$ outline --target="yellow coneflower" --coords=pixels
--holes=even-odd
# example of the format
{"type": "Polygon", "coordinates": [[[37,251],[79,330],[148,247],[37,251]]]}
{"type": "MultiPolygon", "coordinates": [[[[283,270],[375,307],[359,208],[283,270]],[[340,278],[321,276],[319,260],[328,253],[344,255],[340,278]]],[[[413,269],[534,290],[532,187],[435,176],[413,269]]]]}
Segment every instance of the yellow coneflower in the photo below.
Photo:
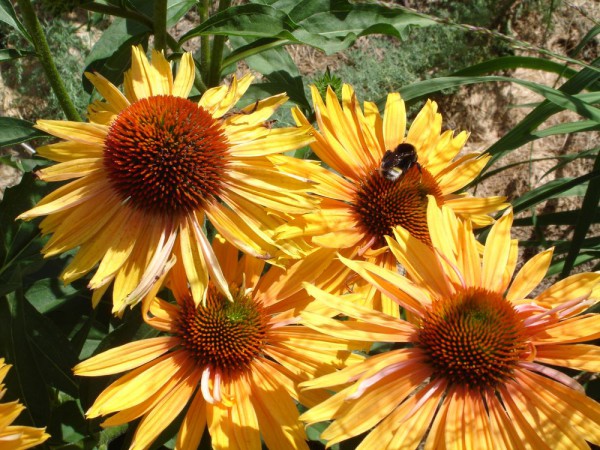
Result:
{"type": "Polygon", "coordinates": [[[119,425],[141,418],[133,438],[132,449],[147,448],[166,427],[187,407],[177,438],[177,449],[196,449],[207,427],[214,449],[259,450],[262,440],[268,448],[308,449],[296,402],[313,405],[327,398],[321,392],[301,394],[296,387],[299,382],[328,373],[346,364],[360,362],[363,358],[352,353],[348,341],[328,336],[299,325],[299,311],[313,300],[301,287],[306,278],[332,290],[341,282],[325,273],[331,251],[320,250],[293,264],[286,270],[273,266],[263,275],[264,261],[244,255],[239,261],[237,249],[219,239],[212,245],[234,298],[233,303],[209,283],[206,304],[194,304],[182,267],[177,263],[169,275],[168,283],[178,304],[173,304],[154,297],[154,292],[143,302],[144,317],[149,325],[169,335],[135,342],[105,352],[77,365],[74,370],[79,376],[100,376],[129,371],[102,392],[87,413],[90,418],[116,413],[101,425],[106,426],[119,425]]]}
{"type": "MultiPolygon", "coordinates": [[[[5,450],[19,450],[31,448],[41,444],[51,436],[45,432],[45,428],[38,428],[26,426],[12,425],[14,421],[25,408],[24,406],[17,401],[5,403],[0,403],[0,449],[5,450]]],[[[0,401],[5,394],[6,390],[3,381],[8,371],[12,366],[5,363],[5,359],[0,357],[0,401]]]]}
{"type": "MultiPolygon", "coordinates": [[[[97,302],[113,281],[114,312],[119,313],[141,299],[164,269],[175,248],[180,248],[195,302],[200,302],[199,292],[206,292],[209,271],[220,289],[226,289],[203,229],[204,221],[208,220],[222,235],[244,252],[266,259],[301,255],[292,244],[281,249],[273,239],[273,229],[281,223],[276,214],[300,213],[312,210],[313,204],[305,193],[307,183],[297,177],[284,174],[280,167],[269,159],[269,155],[299,148],[311,141],[307,128],[271,128],[267,119],[288,98],[282,94],[259,101],[239,111],[233,109],[251,83],[252,75],[232,80],[231,85],[208,89],[197,104],[187,99],[194,80],[194,62],[190,53],[183,54],[175,80],[170,65],[161,52],[154,51],[150,63],[141,47],[133,47],[132,68],[125,74],[124,93],[99,74],[85,74],[106,101],[97,101],[89,107],[89,123],[41,120],[35,126],[65,141],[38,148],[39,154],[60,163],[36,172],[45,181],[73,180],[46,196],[32,209],[18,216],[25,219],[48,215],[41,223],[42,233],[53,235],[43,250],[46,257],[79,247],[77,253],[61,275],[67,284],[98,267],[88,286],[94,291],[93,301],[97,302]]],[[[289,157],[285,162],[291,168],[295,160],[289,157]]]]}
{"type": "MultiPolygon", "coordinates": [[[[385,237],[391,235],[394,227],[401,226],[425,243],[430,242],[426,219],[427,195],[434,196],[438,204],[450,207],[460,217],[467,217],[479,226],[491,224],[493,220],[488,214],[508,206],[503,197],[476,198],[465,194],[454,194],[474,180],[489,160],[489,156],[473,153],[456,158],[468,138],[466,131],[456,135],[450,130],[442,132],[442,119],[435,102],[429,100],[416,117],[406,135],[406,115],[404,102],[398,93],[389,93],[383,118],[374,103],[366,102],[362,111],[351,86],[343,85],[341,104],[332,90],[328,88],[324,103],[316,87],[312,86],[312,95],[318,129],[313,131],[316,140],[310,145],[315,154],[337,174],[321,175],[315,191],[323,197],[320,210],[303,215],[290,223],[281,226],[279,236],[286,238],[301,236],[312,238],[312,242],[321,246],[340,249],[345,256],[355,258],[356,254],[392,270],[396,261],[387,249],[385,237]]],[[[299,109],[295,108],[293,112],[297,124],[303,127],[311,125],[299,109]]],[[[380,306],[391,314],[392,304],[380,306]]]]}
{"type": "Polygon", "coordinates": [[[339,322],[310,313],[303,314],[304,323],[333,336],[394,342],[397,348],[374,356],[360,364],[303,384],[310,388],[337,388],[338,392],[328,400],[306,412],[301,418],[309,423],[334,419],[322,435],[329,445],[368,432],[358,449],[517,449],[521,448],[588,449],[587,441],[600,446],[600,404],[589,398],[577,382],[552,366],[589,371],[600,371],[600,352],[597,346],[583,343],[600,338],[600,315],[583,312],[598,300],[593,292],[600,287],[600,273],[581,273],[562,280],[531,298],[527,298],[542,280],[551,261],[552,250],[548,250],[530,259],[513,278],[516,262],[516,247],[509,236],[513,213],[505,214],[492,228],[481,256],[469,222],[461,223],[449,208],[438,209],[432,199],[427,214],[432,246],[425,244],[400,227],[394,231],[396,239],[386,239],[391,251],[405,267],[412,280],[368,262],[344,260],[346,264],[404,308],[412,319],[408,322],[358,305],[309,286],[312,295],[359,322],[339,322]]]}

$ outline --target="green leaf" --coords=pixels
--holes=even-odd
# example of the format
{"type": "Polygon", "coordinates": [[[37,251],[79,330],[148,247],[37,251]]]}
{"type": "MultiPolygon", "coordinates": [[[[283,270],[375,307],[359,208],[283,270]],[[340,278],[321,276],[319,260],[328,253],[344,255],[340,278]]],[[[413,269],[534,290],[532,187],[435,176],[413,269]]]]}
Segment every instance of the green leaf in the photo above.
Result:
{"type": "MultiPolygon", "coordinates": [[[[267,79],[269,83],[261,83],[256,85],[252,85],[248,94],[248,98],[252,97],[252,92],[263,92],[269,95],[274,95],[284,92],[289,96],[290,100],[305,109],[310,109],[310,105],[306,97],[305,93],[303,80],[294,62],[286,50],[282,48],[274,48],[259,53],[247,56],[245,60],[250,68],[264,75],[267,79]]],[[[234,46],[237,46],[244,42],[244,38],[232,37],[231,40],[234,46]]],[[[260,94],[257,99],[263,97],[260,94]]]]}
{"type": "Polygon", "coordinates": [[[595,38],[600,32],[600,23],[591,28],[586,34],[575,48],[569,51],[569,56],[573,57],[577,56],[582,49],[590,42],[594,43],[595,38]]]}
{"type": "MultiPolygon", "coordinates": [[[[576,259],[584,244],[585,237],[589,230],[593,221],[594,214],[598,212],[598,206],[600,202],[600,176],[590,180],[587,190],[585,194],[577,223],[575,227],[568,254],[565,259],[565,263],[561,274],[561,278],[568,276],[574,266],[576,259]]],[[[596,157],[593,171],[600,174],[600,152],[596,157]]]]}
{"type": "Polygon", "coordinates": [[[180,18],[184,16],[197,2],[196,0],[169,0],[167,6],[167,28],[170,28],[176,25],[180,18]]]}
{"type": "Polygon", "coordinates": [[[37,311],[43,314],[54,310],[64,304],[66,300],[78,294],[79,290],[72,285],[65,285],[55,277],[36,280],[33,284],[26,289],[25,296],[30,303],[35,307],[37,311]]]}
{"type": "Polygon", "coordinates": [[[38,312],[26,299],[22,297],[22,311],[27,340],[36,359],[36,364],[49,386],[60,390],[74,397],[78,397],[78,388],[77,383],[72,373],[72,368],[77,362],[77,357],[68,339],[54,323],[38,312]]]}
{"type": "Polygon", "coordinates": [[[4,62],[13,60],[29,56],[35,56],[35,52],[26,50],[10,49],[0,49],[0,62],[4,62]]]}
{"type": "Polygon", "coordinates": [[[328,54],[332,54],[348,48],[358,37],[371,34],[382,34],[404,39],[408,36],[408,28],[412,26],[425,26],[438,25],[434,21],[415,12],[400,8],[390,8],[374,3],[350,3],[346,0],[332,0],[325,6],[321,0],[305,0],[298,3],[296,7],[289,13],[289,17],[301,28],[293,33],[302,43],[316,47],[328,54]]]}
{"type": "MultiPolygon", "coordinates": [[[[600,258],[600,251],[596,251],[588,253],[582,253],[577,256],[573,264],[573,267],[576,267],[582,264],[585,264],[600,258]]],[[[547,277],[559,274],[563,271],[565,264],[565,260],[558,260],[560,261],[553,262],[549,268],[546,275],[547,277]]]]}
{"type": "Polygon", "coordinates": [[[28,336],[28,329],[22,305],[25,300],[14,293],[4,297],[0,297],[0,347],[2,356],[6,358],[6,362],[13,365],[5,380],[8,393],[13,398],[17,398],[26,408],[24,412],[20,417],[20,424],[25,425],[44,426],[49,422],[50,414],[50,400],[48,387],[45,381],[44,374],[39,371],[37,356],[31,347],[28,336]]]}
{"type": "Polygon", "coordinates": [[[582,121],[568,122],[549,127],[542,130],[532,132],[531,135],[540,138],[551,136],[553,135],[566,134],[589,131],[596,131],[600,130],[600,123],[593,120],[584,120],[582,121]]]}
{"type": "Polygon", "coordinates": [[[399,37],[405,37],[409,26],[433,26],[435,22],[416,13],[398,8],[389,8],[374,4],[352,4],[345,0],[332,0],[326,4],[319,0],[305,0],[300,2],[290,11],[287,2],[283,3],[283,10],[276,9],[277,3],[272,6],[257,4],[247,4],[229,8],[212,16],[207,20],[181,37],[180,44],[200,35],[213,35],[241,36],[250,39],[268,38],[280,40],[282,45],[290,43],[307,44],[330,54],[341,51],[352,45],[359,36],[378,33],[399,37]]]}
{"type": "Polygon", "coordinates": [[[33,127],[33,123],[21,119],[8,117],[0,117],[0,148],[6,146],[18,144],[36,138],[49,136],[46,133],[33,127]]]}
{"type": "MultiPolygon", "coordinates": [[[[551,102],[563,109],[571,110],[581,115],[597,122],[600,122],[600,110],[592,105],[592,102],[588,102],[585,97],[570,94],[536,83],[521,79],[501,76],[483,76],[479,77],[442,77],[415,83],[400,89],[400,92],[405,101],[413,100],[424,96],[431,93],[464,85],[487,82],[509,82],[521,85],[534,92],[541,95],[551,102]]],[[[593,93],[593,99],[600,95],[600,93],[593,93]]]]}
{"type": "MultiPolygon", "coordinates": [[[[577,222],[579,215],[579,210],[574,211],[562,211],[537,215],[533,217],[516,218],[513,223],[513,227],[526,226],[540,226],[559,225],[574,226],[577,222]]],[[[594,223],[600,223],[600,209],[596,209],[591,215],[590,220],[594,223]]]]}
{"type": "Polygon", "coordinates": [[[0,217],[0,262],[0,296],[5,295],[21,287],[24,275],[34,272],[45,264],[40,253],[44,240],[40,236],[37,224],[33,222],[27,222],[15,219],[19,214],[34,206],[41,197],[47,190],[47,186],[41,182],[36,180],[31,173],[25,173],[20,184],[6,190],[2,203],[2,213],[0,217]]]}
{"type": "Polygon", "coordinates": [[[595,178],[600,177],[600,172],[596,171],[576,178],[566,178],[553,180],[526,193],[512,202],[515,213],[523,210],[554,197],[580,194],[586,191],[582,187],[587,182],[595,178]]]}
{"type": "Polygon", "coordinates": [[[0,21],[5,23],[17,31],[28,41],[32,44],[32,40],[25,28],[18,19],[11,3],[9,0],[0,0],[0,21]]]}
{"type": "MultiPolygon", "coordinates": [[[[495,161],[514,149],[534,139],[530,134],[549,117],[561,111],[559,106],[548,101],[544,101],[532,111],[503,137],[492,145],[487,151],[494,157],[488,162],[488,167],[492,165],[495,161]]],[[[598,81],[600,78],[600,73],[596,70],[589,68],[585,68],[565,82],[559,89],[560,91],[571,95],[575,95],[598,81]]],[[[586,93],[576,97],[594,104],[594,102],[590,97],[597,95],[599,93],[591,93],[589,98],[586,93]]],[[[600,65],[600,58],[598,58],[591,65],[596,67],[600,65]]]]}

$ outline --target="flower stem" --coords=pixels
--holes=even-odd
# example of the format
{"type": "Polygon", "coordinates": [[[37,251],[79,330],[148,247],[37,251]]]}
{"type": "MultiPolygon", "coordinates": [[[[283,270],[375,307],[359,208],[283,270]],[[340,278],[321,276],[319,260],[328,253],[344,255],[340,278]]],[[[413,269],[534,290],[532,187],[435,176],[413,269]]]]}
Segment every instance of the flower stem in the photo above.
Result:
{"type": "Polygon", "coordinates": [[[166,28],[167,16],[167,0],[155,0],[154,15],[153,19],[154,24],[153,28],[154,32],[154,48],[158,51],[162,51],[166,50],[167,44],[167,33],[166,28]]]}
{"type": "Polygon", "coordinates": [[[19,6],[23,17],[23,21],[28,33],[31,37],[39,60],[42,65],[48,80],[52,88],[67,119],[73,121],[80,121],[82,120],[69,96],[55,64],[43,30],[36,16],[30,0],[16,0],[19,6]]]}
{"type": "MultiPolygon", "coordinates": [[[[200,70],[201,78],[204,83],[208,82],[208,70],[210,63],[210,36],[206,35],[202,35],[200,39],[201,40],[200,57],[200,70]]],[[[198,8],[200,17],[200,23],[205,22],[209,17],[209,12],[210,4],[209,0],[202,0],[199,4],[198,8]]]]}
{"type": "MultiPolygon", "coordinates": [[[[220,79],[219,81],[222,64],[222,60],[224,45],[227,39],[227,36],[217,35],[213,37],[213,43],[207,85],[209,88],[219,85],[220,79]]],[[[231,6],[231,0],[221,0],[219,3],[219,12],[224,11],[231,6]]]]}

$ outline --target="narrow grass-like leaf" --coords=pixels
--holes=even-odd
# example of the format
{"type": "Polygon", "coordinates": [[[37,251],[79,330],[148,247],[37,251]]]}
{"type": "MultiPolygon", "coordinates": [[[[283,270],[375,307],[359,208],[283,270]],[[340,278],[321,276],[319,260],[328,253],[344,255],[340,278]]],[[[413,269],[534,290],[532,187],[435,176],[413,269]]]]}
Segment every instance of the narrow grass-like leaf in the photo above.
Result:
{"type": "Polygon", "coordinates": [[[569,78],[576,74],[577,71],[560,63],[555,62],[547,59],[523,56],[504,56],[479,63],[452,73],[452,76],[479,76],[494,72],[521,68],[525,68],[553,73],[569,78]]]}
{"type": "Polygon", "coordinates": [[[591,149],[583,152],[566,154],[567,155],[558,155],[550,157],[534,158],[512,162],[492,170],[489,170],[480,176],[477,182],[480,183],[487,178],[489,178],[505,171],[521,165],[551,160],[558,160],[560,164],[558,164],[544,174],[539,178],[543,178],[549,173],[571,162],[576,159],[585,158],[594,159],[594,155],[599,150],[595,149],[591,149]]]}
{"type": "MultiPolygon", "coordinates": [[[[531,133],[549,117],[562,110],[559,106],[548,101],[545,101],[532,111],[503,137],[492,145],[487,151],[493,156],[488,163],[488,167],[492,165],[495,161],[514,149],[519,147],[532,140],[531,133]]],[[[575,95],[598,81],[600,78],[600,73],[592,69],[584,68],[579,72],[564,83],[559,89],[560,91],[571,95],[575,95]]],[[[596,67],[600,66],[600,58],[597,58],[591,65],[596,67]]],[[[594,102],[587,97],[586,99],[584,94],[577,97],[585,101],[594,102]]],[[[598,93],[591,93],[595,96],[598,93]]]]}
{"type": "Polygon", "coordinates": [[[554,135],[591,131],[596,131],[600,130],[600,123],[594,120],[584,120],[572,122],[563,123],[530,133],[537,138],[542,138],[554,135]]]}
{"type": "Polygon", "coordinates": [[[488,82],[508,82],[518,84],[542,96],[562,109],[568,109],[590,119],[600,122],[600,110],[580,97],[576,96],[536,83],[521,79],[501,76],[482,76],[480,77],[442,77],[415,83],[400,89],[400,92],[405,101],[413,100],[433,92],[464,85],[488,82]]]}
{"type": "MultiPolygon", "coordinates": [[[[593,221],[594,214],[598,212],[598,206],[600,202],[600,177],[596,177],[589,181],[587,190],[585,194],[577,223],[574,230],[570,248],[565,260],[564,266],[561,274],[561,278],[568,276],[574,265],[576,258],[582,247],[587,234],[593,221]]],[[[600,173],[600,154],[598,154],[595,161],[593,172],[600,173]]]]}
{"type": "Polygon", "coordinates": [[[577,193],[572,189],[577,188],[579,193],[583,184],[591,180],[600,177],[600,171],[595,171],[576,178],[566,178],[553,180],[526,193],[512,202],[514,211],[517,212],[522,211],[544,201],[561,195],[565,195],[568,191],[573,195],[577,193]]]}
{"type": "Polygon", "coordinates": [[[595,38],[600,32],[600,24],[596,24],[595,26],[591,28],[581,40],[578,45],[569,52],[569,56],[573,57],[577,56],[580,52],[588,43],[593,42],[595,38]]]}
{"type": "MultiPolygon", "coordinates": [[[[574,261],[573,266],[574,267],[591,262],[600,258],[600,251],[589,253],[582,253],[577,256],[574,261]]],[[[546,276],[551,276],[559,274],[563,272],[565,264],[565,260],[560,260],[551,264],[547,272],[546,276]]]]}
{"type": "Polygon", "coordinates": [[[574,154],[563,155],[559,158],[559,162],[554,166],[547,170],[541,177],[542,179],[552,172],[559,170],[574,160],[579,159],[588,159],[595,160],[594,155],[598,155],[599,148],[594,148],[574,154]]]}
{"type": "MultiPolygon", "coordinates": [[[[548,213],[537,215],[534,217],[516,218],[513,223],[513,227],[532,226],[546,226],[553,225],[574,226],[577,222],[580,210],[573,211],[563,211],[548,213]]],[[[591,223],[600,223],[600,209],[596,208],[595,211],[590,214],[591,223]]]]}

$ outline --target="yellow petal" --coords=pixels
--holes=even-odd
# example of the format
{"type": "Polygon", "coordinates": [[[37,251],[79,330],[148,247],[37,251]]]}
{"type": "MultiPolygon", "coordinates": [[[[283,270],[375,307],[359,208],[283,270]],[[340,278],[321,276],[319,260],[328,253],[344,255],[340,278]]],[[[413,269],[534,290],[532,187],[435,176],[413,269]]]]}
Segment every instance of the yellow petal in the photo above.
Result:
{"type": "Polygon", "coordinates": [[[393,271],[388,270],[370,262],[355,261],[339,256],[339,259],[346,265],[370,283],[375,286],[383,293],[414,314],[420,315],[424,312],[426,307],[431,304],[431,300],[425,291],[416,286],[408,279],[393,271]]]}
{"type": "Polygon", "coordinates": [[[167,336],[138,340],[106,351],[80,363],[73,368],[74,374],[80,376],[103,376],[122,372],[133,369],[140,366],[161,356],[179,343],[179,338],[172,336],[167,336]]]}
{"type": "Polygon", "coordinates": [[[130,214],[120,214],[121,224],[113,229],[114,233],[111,233],[112,244],[106,247],[106,251],[95,274],[90,281],[88,286],[92,289],[96,289],[105,284],[107,279],[112,278],[128,259],[132,252],[142,227],[146,226],[141,215],[131,211],[130,214]]]}
{"type": "Polygon", "coordinates": [[[94,172],[84,177],[83,177],[57,189],[45,197],[32,209],[18,216],[19,219],[27,220],[37,216],[51,214],[57,212],[63,211],[83,203],[95,204],[94,198],[103,197],[107,196],[111,192],[111,188],[107,182],[103,174],[98,172],[94,172]]]}
{"type": "Polygon", "coordinates": [[[578,316],[573,319],[566,320],[544,328],[531,337],[531,341],[535,343],[563,343],[563,344],[589,341],[600,338],[600,315],[591,314],[586,316],[578,316]]]}
{"type": "Polygon", "coordinates": [[[492,291],[503,293],[507,286],[504,285],[504,271],[509,258],[511,244],[510,241],[510,232],[513,219],[512,210],[508,210],[506,214],[495,223],[490,232],[486,242],[483,258],[481,286],[492,291]]]}
{"type": "Polygon", "coordinates": [[[122,211],[118,211],[112,219],[103,227],[99,233],[95,234],[92,238],[81,245],[77,253],[64,270],[61,277],[65,283],[70,283],[75,280],[86,274],[104,257],[106,250],[112,246],[116,237],[120,236],[120,232],[130,215],[130,211],[127,209],[122,211]]]}
{"type": "Polygon", "coordinates": [[[103,144],[98,144],[94,145],[90,144],[83,144],[79,142],[71,141],[65,141],[43,146],[37,148],[38,154],[46,158],[54,161],[63,162],[74,160],[81,158],[102,158],[103,154],[103,144]]]}
{"type": "Polygon", "coordinates": [[[147,449],[150,445],[158,436],[163,431],[173,422],[189,401],[200,380],[201,370],[194,370],[190,376],[182,378],[177,385],[170,390],[142,419],[139,424],[134,435],[130,449],[147,449]]]}
{"type": "MultiPolygon", "coordinates": [[[[54,233],[42,250],[45,256],[49,257],[64,252],[81,245],[98,234],[105,226],[123,207],[119,198],[115,196],[111,195],[102,201],[102,207],[95,207],[87,204],[64,211],[66,217],[61,217],[60,223],[54,228],[52,227],[48,228],[45,223],[41,227],[44,234],[51,232],[54,233]]],[[[62,216],[62,212],[48,217],[47,219],[56,216],[62,216]]]]}
{"type": "Polygon", "coordinates": [[[127,108],[130,104],[126,97],[119,91],[120,90],[99,73],[92,73],[86,72],[84,74],[102,96],[110,105],[117,112],[121,111],[127,108]]]}
{"type": "Polygon", "coordinates": [[[251,373],[252,377],[250,384],[253,400],[252,404],[266,445],[269,449],[279,450],[292,449],[307,449],[304,430],[299,420],[298,410],[292,398],[289,394],[281,389],[283,375],[269,366],[263,365],[260,361],[256,361],[255,368],[251,373]]]}
{"type": "Polygon", "coordinates": [[[172,95],[178,97],[187,98],[192,88],[195,76],[195,66],[192,54],[189,51],[183,54],[179,63],[179,67],[172,88],[172,95]]]}
{"type": "Polygon", "coordinates": [[[176,379],[176,374],[189,371],[190,364],[186,355],[181,351],[177,351],[158,358],[126,374],[115,381],[101,393],[87,413],[87,417],[96,417],[135,406],[150,398],[159,391],[169,380],[176,379]]]}
{"type": "Polygon", "coordinates": [[[451,296],[451,291],[446,276],[437,258],[430,248],[424,243],[411,235],[408,231],[397,226],[393,231],[396,239],[386,238],[389,247],[396,258],[406,269],[412,279],[430,291],[433,296],[451,296]]]}
{"type": "Polygon", "coordinates": [[[526,262],[516,275],[506,295],[507,299],[512,302],[519,302],[526,298],[539,284],[543,279],[552,261],[553,247],[536,255],[526,262]]]}
{"type": "Polygon", "coordinates": [[[181,252],[182,260],[195,304],[198,305],[204,301],[208,284],[208,270],[204,255],[199,247],[195,237],[194,226],[191,222],[191,218],[183,221],[180,227],[180,244],[179,248],[181,252]]]}
{"type": "Polygon", "coordinates": [[[206,410],[205,401],[200,391],[197,391],[188,409],[177,436],[176,448],[182,450],[197,450],[206,426],[206,410]]]}
{"type": "Polygon", "coordinates": [[[568,300],[575,299],[579,297],[588,297],[594,288],[600,284],[600,273],[580,273],[568,277],[559,281],[535,297],[535,301],[551,308],[568,300]]]}
{"type": "Polygon", "coordinates": [[[309,133],[309,128],[299,127],[297,128],[273,128],[267,131],[264,136],[245,143],[240,143],[231,147],[230,154],[235,157],[245,158],[250,157],[262,156],[294,150],[309,144],[313,141],[313,137],[309,133]]]}
{"type": "Polygon", "coordinates": [[[535,361],[543,362],[547,364],[592,372],[600,372],[600,348],[594,345],[578,344],[573,345],[537,345],[536,352],[535,361]]]}
{"type": "Polygon", "coordinates": [[[47,182],[56,181],[62,181],[85,176],[103,169],[103,161],[96,158],[81,159],[60,163],[47,167],[36,172],[39,178],[47,182]]]}
{"type": "Polygon", "coordinates": [[[247,378],[245,377],[239,377],[232,385],[235,397],[235,401],[231,408],[231,420],[233,425],[232,448],[246,449],[261,448],[261,441],[259,429],[259,423],[254,409],[253,400],[247,378]]]}
{"type": "Polygon", "coordinates": [[[52,135],[66,140],[94,146],[103,146],[108,133],[108,126],[90,123],[75,122],[55,120],[37,120],[35,127],[52,135]]]}
{"type": "Polygon", "coordinates": [[[383,130],[385,149],[390,150],[394,150],[398,145],[404,141],[404,137],[406,130],[406,115],[405,104],[399,93],[390,93],[387,97],[383,121],[383,130]]]}
{"type": "Polygon", "coordinates": [[[172,95],[173,87],[173,80],[171,66],[160,50],[152,49],[151,65],[154,78],[153,83],[153,89],[155,89],[153,95],[172,95]]]}

